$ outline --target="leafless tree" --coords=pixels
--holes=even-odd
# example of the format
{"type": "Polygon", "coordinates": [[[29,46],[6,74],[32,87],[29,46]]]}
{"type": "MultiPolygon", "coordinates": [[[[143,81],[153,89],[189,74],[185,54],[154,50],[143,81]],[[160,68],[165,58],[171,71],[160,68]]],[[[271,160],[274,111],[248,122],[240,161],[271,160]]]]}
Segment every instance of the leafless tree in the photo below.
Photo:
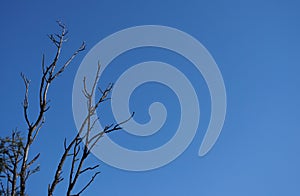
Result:
{"type": "MultiPolygon", "coordinates": [[[[23,102],[23,113],[27,128],[24,138],[20,132],[13,131],[10,137],[1,138],[0,143],[0,195],[17,195],[26,196],[26,184],[28,177],[39,170],[39,165],[33,167],[41,154],[38,153],[29,160],[30,148],[36,139],[39,132],[45,122],[44,118],[45,114],[49,108],[49,101],[47,97],[49,88],[53,81],[59,77],[66,69],[72,61],[79,53],[85,49],[85,42],[63,63],[59,62],[63,44],[66,40],[66,36],[68,32],[64,24],[57,22],[61,30],[60,34],[49,35],[49,38],[56,47],[56,52],[52,61],[47,67],[45,64],[45,59],[44,54],[42,60],[42,76],[40,81],[38,94],[39,98],[39,110],[35,120],[29,119],[29,87],[30,81],[23,73],[21,76],[25,85],[25,94],[23,102]]],[[[87,115],[82,124],[80,129],[71,141],[67,145],[67,139],[64,140],[64,150],[59,160],[54,176],[53,180],[48,186],[48,195],[52,196],[56,187],[65,177],[61,175],[63,168],[69,167],[67,173],[68,179],[66,195],[79,195],[89,187],[99,173],[99,171],[94,171],[100,165],[88,166],[84,166],[85,161],[91,153],[91,151],[103,135],[110,132],[121,129],[121,125],[131,119],[134,113],[126,120],[122,122],[109,125],[102,129],[92,133],[95,122],[94,118],[96,110],[101,103],[109,99],[108,95],[112,91],[113,84],[109,84],[104,91],[100,90],[101,96],[93,106],[93,96],[97,88],[97,84],[101,67],[99,63],[96,76],[90,91],[86,84],[86,77],[83,81],[84,86],[83,93],[87,100],[87,115]],[[77,182],[81,174],[88,172],[92,171],[91,179],[75,194],[72,193],[77,182]]]]}

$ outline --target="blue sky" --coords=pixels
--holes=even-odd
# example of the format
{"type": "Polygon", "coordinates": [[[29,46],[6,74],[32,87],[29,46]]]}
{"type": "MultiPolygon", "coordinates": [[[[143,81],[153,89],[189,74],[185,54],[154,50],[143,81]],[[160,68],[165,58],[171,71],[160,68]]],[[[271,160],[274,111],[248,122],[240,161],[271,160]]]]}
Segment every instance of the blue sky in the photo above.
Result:
{"type": "MultiPolygon", "coordinates": [[[[69,40],[64,49],[64,59],[85,40],[87,44],[87,50],[78,57],[64,74],[53,85],[49,93],[52,108],[46,113],[46,123],[33,147],[31,152],[41,152],[40,162],[42,171],[30,178],[28,191],[29,195],[41,195],[46,194],[48,183],[52,180],[58,157],[63,148],[62,141],[76,133],[72,112],[72,90],[75,74],[83,58],[92,47],[108,35],[125,28],[140,25],[164,25],[179,29],[198,39],[211,53],[218,65],[225,83],[227,96],[227,112],[226,119],[221,135],[212,150],[205,157],[197,157],[198,150],[209,122],[210,112],[210,99],[208,90],[202,77],[188,62],[166,51],[150,49],[141,49],[129,52],[117,58],[105,72],[100,86],[117,79],[124,68],[117,65],[122,63],[129,66],[141,61],[156,60],[172,63],[189,77],[197,92],[201,108],[200,125],[195,138],[186,151],[174,161],[161,168],[144,172],[130,172],[111,167],[93,156],[89,160],[90,164],[100,163],[101,174],[84,195],[166,195],[249,196],[265,196],[300,195],[300,142],[299,121],[300,97],[299,88],[300,14],[299,10],[300,4],[296,1],[257,1],[219,1],[168,1],[95,1],[14,1],[1,1],[0,6],[1,43],[0,47],[1,71],[0,81],[1,85],[1,136],[7,135],[14,127],[24,131],[25,123],[23,119],[21,103],[23,98],[24,86],[19,73],[24,72],[31,80],[31,112],[34,117],[37,86],[41,71],[40,63],[42,54],[46,53],[46,60],[50,61],[54,50],[46,35],[58,30],[55,21],[59,19],[66,23],[70,31],[69,40]]],[[[135,119],[140,122],[148,122],[147,107],[152,102],[161,100],[171,112],[161,132],[149,138],[137,138],[128,135],[124,132],[112,133],[111,137],[121,144],[134,149],[150,149],[160,145],[170,137],[178,124],[178,102],[172,90],[154,83],[139,87],[132,96],[131,109],[137,112],[135,119]],[[158,91],[160,95],[153,93],[158,91]]],[[[104,123],[114,121],[107,103],[103,108],[104,123]]],[[[62,195],[64,189],[63,184],[57,189],[57,195],[62,195]]]]}

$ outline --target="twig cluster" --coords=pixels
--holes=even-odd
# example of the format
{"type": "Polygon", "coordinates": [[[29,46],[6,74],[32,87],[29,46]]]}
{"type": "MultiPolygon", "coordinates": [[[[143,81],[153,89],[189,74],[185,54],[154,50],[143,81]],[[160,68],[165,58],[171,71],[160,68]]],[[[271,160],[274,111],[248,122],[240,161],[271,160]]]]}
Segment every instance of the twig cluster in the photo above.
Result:
{"type": "MultiPolygon", "coordinates": [[[[0,194],[1,195],[16,195],[19,188],[17,185],[17,180],[19,175],[18,166],[22,160],[23,152],[23,146],[24,148],[23,139],[25,139],[21,137],[20,132],[14,131],[13,131],[10,137],[1,138],[0,141],[0,174],[2,174],[0,177],[6,179],[6,184],[4,185],[1,179],[0,184],[1,189],[0,194]]],[[[31,171],[31,173],[34,173],[37,169],[31,171]]]]}

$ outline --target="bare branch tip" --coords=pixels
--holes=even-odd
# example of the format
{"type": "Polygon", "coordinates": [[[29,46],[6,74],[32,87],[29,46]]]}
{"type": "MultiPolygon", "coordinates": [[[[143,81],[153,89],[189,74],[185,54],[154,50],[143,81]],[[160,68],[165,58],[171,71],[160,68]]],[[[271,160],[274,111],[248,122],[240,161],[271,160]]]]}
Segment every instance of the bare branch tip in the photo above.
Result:
{"type": "Polygon", "coordinates": [[[59,26],[63,29],[66,29],[66,25],[60,20],[58,20],[56,21],[59,26]]]}
{"type": "Polygon", "coordinates": [[[83,42],[79,48],[78,51],[80,52],[84,50],[85,50],[86,46],[86,42],[84,40],[83,42]]]}

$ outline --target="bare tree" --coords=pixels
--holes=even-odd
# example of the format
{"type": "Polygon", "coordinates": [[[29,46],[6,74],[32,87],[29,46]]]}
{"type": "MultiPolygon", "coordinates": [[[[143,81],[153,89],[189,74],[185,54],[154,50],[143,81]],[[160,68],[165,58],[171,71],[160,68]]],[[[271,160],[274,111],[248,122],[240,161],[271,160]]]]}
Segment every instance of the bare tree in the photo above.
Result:
{"type": "MultiPolygon", "coordinates": [[[[23,114],[26,122],[27,130],[24,138],[22,132],[13,131],[10,137],[0,138],[0,195],[17,195],[26,196],[26,183],[30,175],[40,170],[39,165],[33,167],[41,154],[39,153],[35,154],[32,159],[29,159],[30,149],[43,125],[45,122],[44,118],[45,114],[49,108],[49,102],[47,97],[50,86],[55,79],[62,74],[72,61],[79,53],[85,49],[85,42],[62,64],[59,61],[63,44],[66,40],[66,36],[68,32],[64,24],[57,22],[61,30],[60,34],[49,35],[49,38],[56,47],[56,52],[52,61],[47,67],[45,64],[45,56],[42,57],[42,74],[38,92],[39,102],[39,109],[35,120],[29,119],[29,87],[30,81],[23,73],[21,76],[25,85],[25,94],[23,102],[23,114]]],[[[66,138],[64,141],[64,150],[59,160],[52,183],[48,185],[48,195],[52,196],[56,187],[64,178],[61,174],[64,167],[69,166],[67,174],[68,180],[66,191],[66,196],[75,195],[79,195],[89,187],[99,173],[99,171],[94,171],[100,165],[88,166],[84,166],[84,163],[97,143],[104,134],[121,129],[121,125],[129,120],[133,117],[134,113],[126,120],[122,122],[109,125],[102,130],[98,130],[92,132],[95,122],[99,119],[94,120],[96,110],[101,103],[109,99],[108,95],[112,91],[113,84],[109,84],[104,91],[100,90],[101,96],[93,106],[93,96],[97,88],[97,82],[99,78],[100,68],[101,68],[99,63],[96,76],[90,91],[87,86],[85,77],[83,82],[84,86],[83,93],[87,100],[87,115],[82,124],[80,129],[74,137],[68,144],[66,138]],[[80,175],[89,171],[93,171],[91,178],[76,194],[73,194],[74,188],[78,181],[80,175]],[[68,159],[70,164],[66,164],[68,159]]]]}
{"type": "MultiPolygon", "coordinates": [[[[35,120],[31,121],[29,118],[29,111],[28,113],[29,105],[29,89],[30,81],[22,72],[21,75],[25,85],[25,94],[23,102],[23,113],[27,128],[24,138],[20,136],[20,132],[12,134],[10,138],[2,139],[2,148],[1,155],[4,159],[2,160],[6,163],[3,171],[1,170],[2,173],[6,173],[6,179],[10,184],[10,189],[7,185],[5,193],[9,195],[13,195],[17,194],[22,196],[25,195],[26,183],[29,176],[39,170],[39,166],[36,166],[33,170],[31,167],[39,157],[41,153],[37,153],[30,161],[29,156],[30,148],[35,140],[45,121],[44,116],[47,110],[49,109],[47,97],[48,91],[51,84],[56,78],[62,74],[77,54],[85,49],[85,42],[80,46],[67,61],[60,66],[58,66],[58,61],[60,56],[63,43],[66,41],[65,37],[67,33],[66,27],[60,22],[58,24],[61,29],[61,34],[49,35],[49,38],[56,47],[56,52],[52,62],[47,66],[45,66],[45,59],[44,54],[42,60],[42,76],[40,81],[38,94],[39,100],[39,109],[35,120]],[[17,177],[19,180],[19,186],[17,186],[17,177]],[[10,165],[14,166],[11,168],[8,166],[10,165]]],[[[2,193],[4,188],[2,181],[1,180],[2,193]]]]}

